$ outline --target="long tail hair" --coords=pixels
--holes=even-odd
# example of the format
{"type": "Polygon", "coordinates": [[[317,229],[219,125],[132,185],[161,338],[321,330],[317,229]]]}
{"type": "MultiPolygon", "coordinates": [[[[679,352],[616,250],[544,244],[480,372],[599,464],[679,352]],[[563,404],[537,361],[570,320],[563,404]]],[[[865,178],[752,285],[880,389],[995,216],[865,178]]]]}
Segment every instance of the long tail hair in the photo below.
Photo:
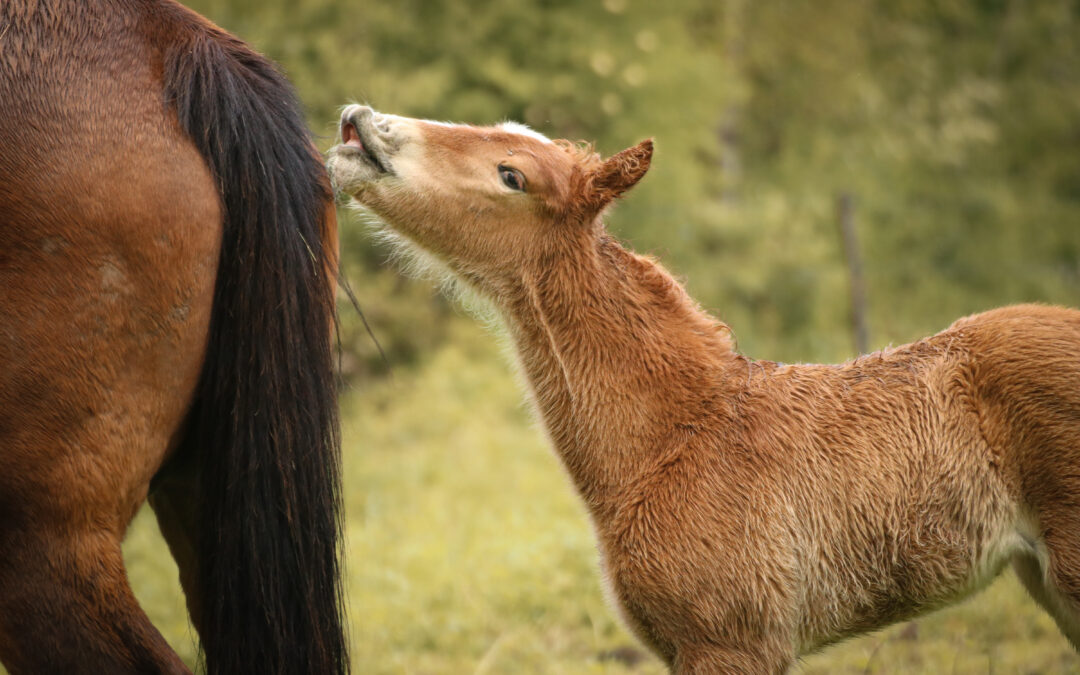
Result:
{"type": "Polygon", "coordinates": [[[179,32],[164,55],[163,75],[166,103],[174,108],[181,126],[201,152],[218,183],[224,215],[224,228],[206,359],[184,442],[199,464],[197,566],[201,647],[209,673],[319,674],[346,673],[349,668],[342,616],[340,448],[333,352],[335,247],[329,239],[328,211],[333,208],[327,176],[312,143],[291,86],[272,64],[235,38],[177,7],[179,32]]]}

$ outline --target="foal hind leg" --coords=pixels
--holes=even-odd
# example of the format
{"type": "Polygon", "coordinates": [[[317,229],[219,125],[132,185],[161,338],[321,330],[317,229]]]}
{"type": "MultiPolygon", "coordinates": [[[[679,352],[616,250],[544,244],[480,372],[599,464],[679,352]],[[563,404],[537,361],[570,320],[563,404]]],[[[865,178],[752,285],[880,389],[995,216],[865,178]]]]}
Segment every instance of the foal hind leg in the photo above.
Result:
{"type": "Polygon", "coordinates": [[[1080,612],[1077,608],[1078,603],[1069,601],[1048,578],[1043,564],[1037,556],[1026,554],[1013,559],[1013,567],[1018,577],[1034,600],[1054,619],[1059,628],[1076,650],[1080,650],[1080,612]]]}
{"type": "Polygon", "coordinates": [[[2,535],[4,554],[0,564],[0,657],[11,673],[189,673],[136,602],[127,580],[118,537],[105,531],[49,533],[38,531],[21,531],[2,535]]]}
{"type": "Polygon", "coordinates": [[[1080,398],[1074,395],[1075,400],[1068,400],[1068,418],[1062,413],[1046,415],[1042,428],[1047,433],[1032,446],[1039,449],[1023,456],[1026,479],[1024,500],[1031,517],[1025,529],[1032,550],[1015,558],[1012,564],[1018,576],[1034,599],[1050,614],[1076,651],[1080,652],[1080,502],[1077,498],[1080,491],[1080,398]]]}
{"type": "Polygon", "coordinates": [[[1019,578],[1030,594],[1051,616],[1076,650],[1080,652],[1080,510],[1070,509],[1065,512],[1050,509],[1041,516],[1042,535],[1035,545],[1035,553],[1021,555],[1014,559],[1013,566],[1019,578]]]}

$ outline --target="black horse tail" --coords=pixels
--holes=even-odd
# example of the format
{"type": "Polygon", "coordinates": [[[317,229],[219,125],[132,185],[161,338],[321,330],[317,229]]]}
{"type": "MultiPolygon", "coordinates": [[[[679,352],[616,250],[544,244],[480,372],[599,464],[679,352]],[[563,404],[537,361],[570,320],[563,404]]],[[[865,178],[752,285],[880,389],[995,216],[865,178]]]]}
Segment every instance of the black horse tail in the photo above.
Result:
{"type": "Polygon", "coordinates": [[[178,6],[162,68],[165,99],[204,158],[218,184],[224,216],[224,228],[206,358],[183,445],[194,453],[198,466],[197,625],[208,673],[341,674],[349,671],[341,585],[341,515],[340,448],[332,340],[336,318],[334,300],[336,253],[331,223],[333,204],[326,173],[311,140],[292,87],[274,65],[243,43],[178,6]]]}

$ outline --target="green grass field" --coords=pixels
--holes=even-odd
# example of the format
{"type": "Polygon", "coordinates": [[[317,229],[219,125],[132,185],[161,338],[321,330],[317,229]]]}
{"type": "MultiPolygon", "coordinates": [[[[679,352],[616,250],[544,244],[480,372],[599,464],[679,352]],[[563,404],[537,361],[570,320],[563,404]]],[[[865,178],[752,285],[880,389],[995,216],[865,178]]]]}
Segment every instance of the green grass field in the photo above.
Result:
{"type": "MultiPolygon", "coordinates": [[[[511,674],[661,673],[665,670],[629,637],[603,599],[590,525],[557,461],[528,413],[510,370],[498,352],[496,340],[468,324],[417,372],[399,372],[390,380],[348,393],[344,399],[348,596],[353,657],[356,674],[511,674]]],[[[796,673],[1080,673],[1080,661],[1048,618],[1036,608],[1009,574],[983,594],[961,606],[835,647],[806,659],[796,673]]],[[[173,567],[149,513],[144,511],[135,522],[125,547],[132,581],[140,600],[172,644],[190,663],[196,654],[173,567]]]]}

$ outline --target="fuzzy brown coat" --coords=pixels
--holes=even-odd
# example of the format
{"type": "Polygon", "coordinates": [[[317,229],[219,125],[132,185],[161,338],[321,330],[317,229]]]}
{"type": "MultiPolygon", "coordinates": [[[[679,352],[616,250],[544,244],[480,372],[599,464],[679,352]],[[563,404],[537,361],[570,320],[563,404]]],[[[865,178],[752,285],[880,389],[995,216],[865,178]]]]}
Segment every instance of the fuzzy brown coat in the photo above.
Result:
{"type": "Polygon", "coordinates": [[[840,365],[785,365],[749,359],[735,352],[728,327],[704,313],[656,261],[626,251],[602,230],[603,208],[643,176],[652,157],[650,141],[603,161],[568,144],[553,143],[513,126],[479,128],[437,125],[350,107],[343,116],[343,143],[329,163],[338,187],[375,212],[404,243],[417,247],[494,304],[509,331],[531,394],[552,443],[592,516],[612,596],[631,629],[677,673],[784,673],[797,656],[951,603],[985,586],[1009,563],[1076,646],[1080,636],[1080,311],[1028,304],[964,318],[939,335],[840,365]]]}

